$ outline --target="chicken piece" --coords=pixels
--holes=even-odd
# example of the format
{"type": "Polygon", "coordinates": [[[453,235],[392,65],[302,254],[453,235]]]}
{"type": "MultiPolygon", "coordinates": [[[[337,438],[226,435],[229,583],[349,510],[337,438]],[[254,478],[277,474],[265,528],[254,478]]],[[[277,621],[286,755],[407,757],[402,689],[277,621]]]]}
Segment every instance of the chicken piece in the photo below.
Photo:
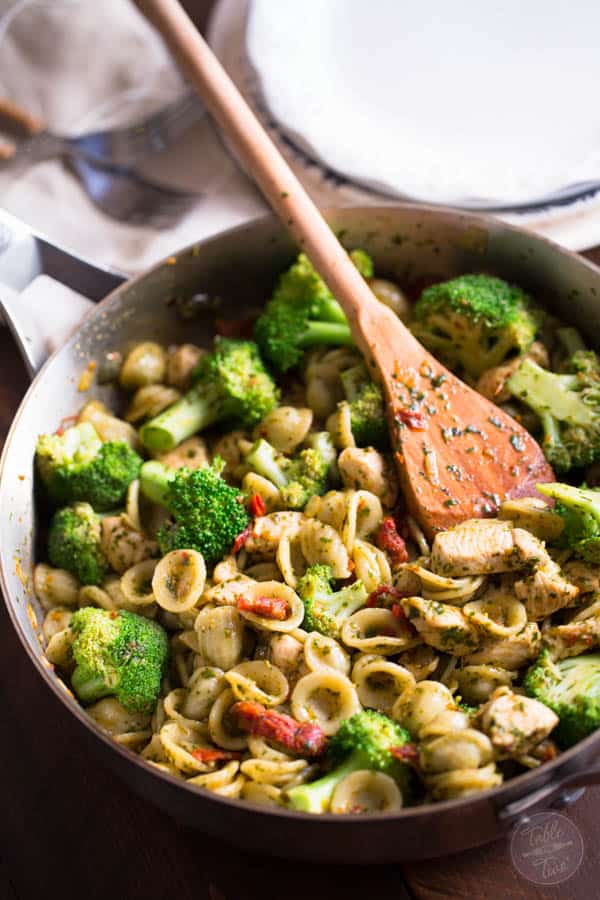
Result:
{"type": "Polygon", "coordinates": [[[515,582],[514,589],[517,598],[525,604],[528,620],[539,620],[551,615],[560,609],[574,605],[577,601],[580,592],[578,588],[565,579],[558,565],[550,559],[545,565],[536,568],[534,572],[523,579],[515,582]]]}
{"type": "Polygon", "coordinates": [[[144,560],[158,556],[158,544],[141,532],[133,529],[124,517],[118,515],[103,517],[101,524],[101,548],[111,567],[116,572],[121,574],[131,567],[144,560]]]}
{"type": "Polygon", "coordinates": [[[348,447],[341,452],[338,458],[338,466],[341,478],[344,486],[351,489],[368,491],[378,496],[384,506],[390,508],[394,506],[398,495],[398,484],[395,472],[383,455],[373,448],[348,447]]]}
{"type": "Polygon", "coordinates": [[[304,648],[302,643],[295,638],[288,634],[275,634],[270,638],[267,658],[282,671],[290,683],[294,683],[307,671],[304,660],[304,648]]]}
{"type": "Polygon", "coordinates": [[[447,604],[414,596],[401,599],[400,603],[404,612],[412,625],[416,628],[425,643],[441,651],[458,656],[463,656],[473,652],[480,642],[477,630],[469,621],[460,608],[447,604]]]}
{"type": "Polygon", "coordinates": [[[206,603],[211,602],[223,606],[236,606],[240,597],[243,596],[244,590],[247,586],[255,584],[254,579],[248,577],[241,572],[228,580],[220,582],[205,590],[203,597],[206,603]]]}
{"type": "Polygon", "coordinates": [[[496,689],[479,714],[480,727],[489,737],[494,747],[502,754],[519,756],[531,752],[541,741],[545,739],[559,722],[559,718],[553,711],[537,700],[521,695],[516,694],[509,688],[504,686],[496,689]]]}
{"type": "Polygon", "coordinates": [[[519,669],[538,656],[541,646],[541,634],[538,625],[533,622],[529,622],[518,634],[500,640],[488,639],[473,653],[465,657],[464,661],[465,665],[473,665],[488,664],[512,671],[519,669]]]}
{"type": "Polygon", "coordinates": [[[166,467],[173,469],[183,468],[196,469],[202,468],[209,465],[209,459],[208,450],[205,441],[201,438],[197,436],[193,436],[180,444],[172,450],[166,453],[159,455],[158,458],[166,467]]]}
{"type": "Polygon", "coordinates": [[[525,358],[530,358],[543,367],[548,367],[549,363],[548,353],[545,346],[541,342],[535,341],[526,353],[512,359],[503,365],[494,367],[483,372],[476,385],[476,390],[488,399],[497,404],[507,402],[512,396],[510,391],[506,386],[509,379],[519,367],[525,358]]]}
{"type": "Polygon", "coordinates": [[[600,644],[600,615],[583,619],[577,619],[565,624],[557,625],[548,624],[543,629],[544,644],[548,646],[554,659],[561,659],[578,655],[595,647],[600,644]]]}
{"type": "Polygon", "coordinates": [[[279,543],[284,535],[297,535],[304,518],[302,513],[291,511],[282,511],[255,518],[252,529],[244,546],[249,553],[266,554],[271,554],[276,552],[279,543]]]}
{"type": "Polygon", "coordinates": [[[600,593],[600,565],[595,564],[576,559],[572,559],[563,564],[563,573],[568,580],[578,588],[581,594],[594,593],[600,593]]]}
{"type": "Polygon", "coordinates": [[[447,531],[438,533],[434,538],[431,557],[431,565],[434,572],[442,575],[455,577],[506,572],[513,571],[547,562],[549,557],[544,545],[534,536],[527,531],[516,527],[510,522],[496,519],[471,519],[447,531]]]}

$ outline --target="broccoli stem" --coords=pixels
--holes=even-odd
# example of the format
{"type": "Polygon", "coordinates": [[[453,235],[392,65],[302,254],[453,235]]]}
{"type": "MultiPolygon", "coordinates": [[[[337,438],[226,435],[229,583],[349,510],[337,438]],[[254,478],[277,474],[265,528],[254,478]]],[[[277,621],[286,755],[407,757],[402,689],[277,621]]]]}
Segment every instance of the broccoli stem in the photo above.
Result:
{"type": "Polygon", "coordinates": [[[362,768],[370,768],[365,763],[364,756],[358,751],[354,751],[344,762],[321,778],[311,783],[299,785],[285,792],[286,805],[295,810],[316,814],[321,814],[327,811],[335,788],[345,777],[362,768]]]}
{"type": "Polygon", "coordinates": [[[176,470],[170,470],[163,464],[155,460],[151,460],[144,463],[140,471],[140,487],[144,495],[152,502],[164,507],[168,507],[168,501],[169,485],[176,475],[176,470]]]}
{"type": "Polygon", "coordinates": [[[114,693],[114,690],[109,687],[101,676],[88,674],[82,666],[77,666],[74,671],[71,677],[71,684],[74,691],[83,703],[90,703],[114,693]]]}
{"type": "Polygon", "coordinates": [[[161,452],[170,450],[194,434],[214,423],[219,417],[219,400],[216,389],[211,385],[202,384],[191,389],[181,399],[140,428],[140,436],[143,443],[149,450],[161,452]]]}
{"type": "Polygon", "coordinates": [[[348,323],[323,321],[309,321],[303,334],[299,336],[298,343],[299,346],[305,348],[318,345],[340,345],[353,346],[354,342],[349,328],[348,323]]]}
{"type": "Polygon", "coordinates": [[[276,458],[276,451],[266,440],[260,439],[253,447],[246,457],[246,462],[254,472],[266,478],[273,483],[276,487],[283,488],[288,484],[288,479],[284,473],[276,458]]]}
{"type": "Polygon", "coordinates": [[[335,299],[331,298],[327,300],[321,300],[319,304],[319,318],[324,320],[326,322],[334,322],[343,324],[347,326],[347,319],[343,310],[338,302],[335,299]]]}

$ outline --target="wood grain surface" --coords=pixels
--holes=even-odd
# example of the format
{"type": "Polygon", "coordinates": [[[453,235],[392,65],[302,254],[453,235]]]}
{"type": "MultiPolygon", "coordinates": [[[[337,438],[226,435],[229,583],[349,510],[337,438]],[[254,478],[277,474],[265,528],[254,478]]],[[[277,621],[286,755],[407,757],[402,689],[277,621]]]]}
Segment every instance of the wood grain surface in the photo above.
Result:
{"type": "MultiPolygon", "coordinates": [[[[61,900],[247,900],[355,900],[404,900],[441,900],[445,898],[509,900],[593,900],[600,896],[599,788],[591,789],[566,813],[583,834],[585,849],[583,864],[572,878],[555,888],[539,888],[519,877],[511,864],[507,841],[454,856],[415,864],[376,867],[320,866],[282,861],[245,853],[181,826],[129,791],[127,787],[86,756],[78,729],[36,673],[12,629],[4,605],[0,603],[0,699],[2,743],[0,773],[0,900],[28,900],[57,897],[61,900]]],[[[25,371],[7,330],[0,328],[0,444],[4,438],[27,384],[25,371]]],[[[202,25],[212,4],[206,0],[190,0],[186,5],[202,25]]],[[[600,247],[586,255],[600,265],[600,247]]]]}

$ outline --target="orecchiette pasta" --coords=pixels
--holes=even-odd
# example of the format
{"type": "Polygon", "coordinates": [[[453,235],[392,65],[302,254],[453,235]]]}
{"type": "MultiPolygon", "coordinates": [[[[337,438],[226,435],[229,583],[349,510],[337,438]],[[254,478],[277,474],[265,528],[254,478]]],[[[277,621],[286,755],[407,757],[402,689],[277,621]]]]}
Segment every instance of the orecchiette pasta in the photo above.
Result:
{"type": "Polygon", "coordinates": [[[291,707],[294,717],[301,722],[317,722],[326,735],[334,734],[343,720],[351,716],[361,708],[354,685],[347,677],[333,670],[312,671],[300,679],[295,686],[291,696],[291,707]]]}
{"type": "Polygon", "coordinates": [[[384,773],[367,770],[357,770],[342,780],[335,788],[330,805],[330,811],[335,814],[359,814],[397,811],[403,807],[403,801],[402,794],[396,782],[390,777],[384,773]]]}
{"type": "MultiPolygon", "coordinates": [[[[536,498],[523,498],[502,502],[498,519],[474,519],[436,534],[431,544],[399,491],[392,450],[363,446],[356,398],[365,387],[377,417],[380,401],[356,347],[311,348],[263,401],[261,387],[279,366],[274,356],[249,377],[245,362],[226,368],[227,342],[218,340],[210,376],[194,370],[205,351],[190,343],[166,348],[151,340],[116,350],[111,374],[98,380],[125,389],[122,419],[96,398],[85,404],[72,421],[92,424],[101,442],[126,442],[131,469],[114,506],[75,494],[88,511],[85,548],[69,535],[77,554],[92,551],[94,566],[83,568],[53,547],[33,571],[33,586],[44,616],[40,636],[48,661],[81,700],[96,725],[153,766],[202,790],[259,804],[343,815],[394,813],[410,802],[454,799],[497,786],[507,773],[539,765],[557,753],[551,734],[557,715],[529,696],[525,673],[544,647],[551,660],[569,660],[600,646],[600,568],[564,546],[562,515],[536,498]],[[270,470],[279,487],[257,470],[256,441],[270,443],[278,471],[270,470]],[[375,771],[380,746],[357,771],[354,750],[385,742],[385,771],[375,771]],[[153,446],[151,420],[159,414],[168,439],[153,446]],[[128,682],[151,670],[150,686],[127,695],[128,682]],[[191,409],[212,424],[195,432],[187,418],[191,409]],[[81,661],[95,640],[103,648],[89,667],[81,661]],[[407,765],[423,790],[407,791],[407,765]],[[87,620],[95,623],[85,639],[80,636],[87,620]]],[[[395,285],[366,277],[374,291],[404,318],[408,301],[395,285]]],[[[65,440],[64,463],[74,446],[78,473],[87,469],[86,427],[65,440]]],[[[427,366],[406,384],[419,406],[419,387],[433,378],[427,366]]],[[[484,372],[480,384],[506,383],[506,365],[484,372]]],[[[313,276],[314,304],[336,309],[313,276]]],[[[46,460],[38,449],[40,488],[44,489],[46,460]]],[[[292,279],[294,284],[311,270],[304,259],[292,279]]],[[[257,351],[244,340],[241,349],[240,359],[257,351]]],[[[48,508],[61,508],[49,488],[48,508]]],[[[445,398],[441,380],[434,403],[445,398]]],[[[107,480],[121,479],[117,464],[107,480]]],[[[60,447],[62,428],[50,441],[60,447]]]]}
{"type": "Polygon", "coordinates": [[[198,604],[204,590],[206,578],[206,568],[204,559],[200,553],[194,550],[173,550],[162,558],[155,568],[152,577],[152,590],[157,603],[163,609],[173,613],[180,613],[188,611],[198,604]]]}

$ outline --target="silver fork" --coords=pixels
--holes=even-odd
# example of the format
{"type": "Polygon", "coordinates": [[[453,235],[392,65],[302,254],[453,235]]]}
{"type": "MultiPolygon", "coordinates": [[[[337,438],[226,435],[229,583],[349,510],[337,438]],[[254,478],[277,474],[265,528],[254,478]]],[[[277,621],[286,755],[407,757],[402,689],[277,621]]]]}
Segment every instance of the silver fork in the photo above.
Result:
{"type": "Polygon", "coordinates": [[[151,154],[164,150],[197,121],[204,117],[205,110],[196,94],[187,93],[141,122],[126,127],[102,130],[73,137],[66,137],[47,130],[40,131],[19,143],[16,153],[12,158],[1,163],[1,168],[19,168],[60,156],[79,156],[103,163],[124,167],[133,166],[151,154]]]}
{"type": "Polygon", "coordinates": [[[104,165],[81,156],[73,155],[69,153],[64,158],[81,181],[86,192],[95,205],[107,215],[123,223],[133,225],[143,225],[156,229],[165,229],[175,224],[198,200],[201,195],[197,193],[191,194],[156,183],[147,179],[131,170],[119,167],[104,165]]]}

